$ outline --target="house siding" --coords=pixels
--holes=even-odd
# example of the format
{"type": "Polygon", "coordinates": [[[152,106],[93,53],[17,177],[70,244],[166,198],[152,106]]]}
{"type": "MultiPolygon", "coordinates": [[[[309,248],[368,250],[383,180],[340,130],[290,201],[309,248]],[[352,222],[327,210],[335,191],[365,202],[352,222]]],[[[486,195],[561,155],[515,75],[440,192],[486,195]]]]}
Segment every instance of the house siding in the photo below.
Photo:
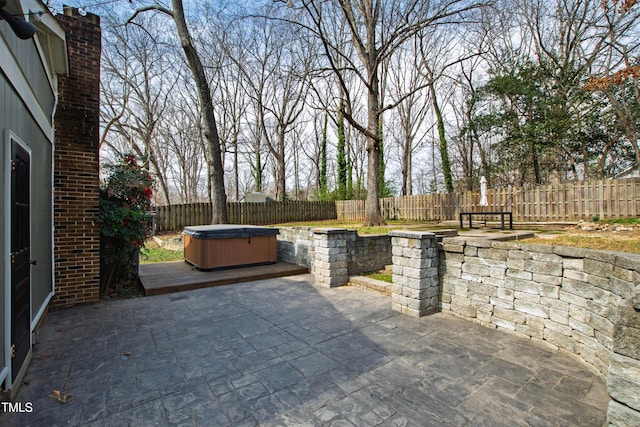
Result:
{"type": "MultiPolygon", "coordinates": [[[[4,229],[6,210],[10,201],[10,194],[4,194],[5,182],[5,169],[9,167],[9,161],[6,157],[6,144],[10,144],[8,131],[29,147],[31,154],[31,258],[37,260],[37,264],[31,267],[31,322],[41,312],[52,292],[52,240],[51,235],[52,213],[52,176],[51,172],[52,162],[52,146],[48,135],[40,128],[22,99],[4,73],[0,73],[0,166],[0,186],[3,190],[4,197],[0,198],[0,223],[4,229]]],[[[0,296],[0,307],[6,307],[5,290],[11,285],[6,279],[10,273],[6,271],[4,260],[8,259],[10,248],[5,246],[4,236],[10,236],[8,232],[3,234],[3,239],[0,244],[3,262],[0,262],[0,275],[4,283],[0,296]]],[[[5,332],[5,317],[0,315],[0,342],[5,343],[9,339],[5,332]]],[[[0,368],[8,365],[9,361],[5,359],[5,353],[0,350],[0,368]]]]}
{"type": "Polygon", "coordinates": [[[16,61],[34,93],[37,94],[37,101],[41,110],[47,118],[49,126],[51,126],[52,113],[55,107],[55,96],[50,79],[40,57],[34,41],[30,40],[26,41],[18,39],[13,33],[11,29],[5,21],[0,20],[0,31],[4,36],[4,38],[16,61]]]}

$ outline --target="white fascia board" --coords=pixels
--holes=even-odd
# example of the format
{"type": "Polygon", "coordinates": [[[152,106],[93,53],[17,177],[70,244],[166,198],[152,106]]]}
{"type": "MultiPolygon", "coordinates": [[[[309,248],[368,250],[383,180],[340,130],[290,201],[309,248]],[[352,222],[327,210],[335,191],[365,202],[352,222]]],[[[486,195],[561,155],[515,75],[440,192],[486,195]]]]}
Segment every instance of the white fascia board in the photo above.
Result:
{"type": "Polygon", "coordinates": [[[39,0],[20,0],[24,12],[28,17],[28,21],[37,28],[36,39],[40,41],[41,48],[46,50],[48,59],[52,63],[46,65],[50,66],[49,69],[52,74],[68,75],[69,67],[65,32],[63,28],[48,9],[39,0]]]}

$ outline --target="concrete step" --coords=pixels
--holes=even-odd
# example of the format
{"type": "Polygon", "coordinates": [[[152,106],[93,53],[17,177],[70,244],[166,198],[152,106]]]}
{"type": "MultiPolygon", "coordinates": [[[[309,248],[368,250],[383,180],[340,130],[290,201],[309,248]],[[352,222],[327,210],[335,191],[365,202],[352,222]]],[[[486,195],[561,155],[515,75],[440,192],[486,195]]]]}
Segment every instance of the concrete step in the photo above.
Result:
{"type": "Polygon", "coordinates": [[[363,276],[351,276],[349,281],[349,285],[365,289],[376,291],[384,294],[390,296],[392,292],[392,285],[393,284],[363,276]]]}

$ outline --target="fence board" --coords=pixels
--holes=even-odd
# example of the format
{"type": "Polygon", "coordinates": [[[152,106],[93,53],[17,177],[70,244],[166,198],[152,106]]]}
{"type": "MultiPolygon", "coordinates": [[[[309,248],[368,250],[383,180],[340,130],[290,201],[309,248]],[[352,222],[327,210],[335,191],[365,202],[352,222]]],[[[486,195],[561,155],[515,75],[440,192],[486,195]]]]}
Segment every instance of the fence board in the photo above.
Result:
{"type": "MultiPolygon", "coordinates": [[[[466,192],[455,194],[430,194],[380,199],[381,212],[388,219],[427,221],[457,220],[460,211],[512,211],[514,221],[576,221],[582,219],[589,220],[598,215],[601,219],[620,218],[634,218],[640,216],[640,178],[623,179],[550,185],[534,187],[488,189],[487,196],[489,207],[479,207],[479,192],[466,192]]],[[[322,202],[294,201],[259,203],[227,203],[229,223],[264,225],[287,222],[332,219],[347,221],[363,221],[365,217],[365,202],[361,200],[322,202]]],[[[155,219],[157,231],[180,230],[187,225],[201,225],[210,223],[212,209],[209,203],[157,206],[155,219]]]]}
{"type": "MultiPolygon", "coordinates": [[[[532,187],[489,189],[487,195],[489,205],[483,209],[497,211],[512,211],[514,221],[576,221],[582,219],[589,220],[596,216],[603,219],[616,218],[634,218],[640,216],[640,177],[623,179],[549,185],[532,187]]],[[[457,220],[460,211],[482,211],[483,207],[479,206],[479,192],[464,192],[456,194],[432,194],[380,199],[381,210],[386,219],[399,219],[428,221],[457,220]]],[[[345,221],[364,221],[364,201],[336,201],[337,219],[345,221]]]]}
{"type": "MultiPolygon", "coordinates": [[[[263,225],[306,220],[306,221],[332,219],[337,219],[336,206],[334,202],[289,201],[285,202],[251,203],[241,203],[231,202],[227,203],[227,208],[229,223],[234,224],[244,224],[263,225]]],[[[189,225],[202,225],[211,224],[212,208],[209,203],[196,203],[192,204],[184,204],[160,206],[155,207],[155,213],[156,231],[173,231],[180,230],[189,225]]]]}

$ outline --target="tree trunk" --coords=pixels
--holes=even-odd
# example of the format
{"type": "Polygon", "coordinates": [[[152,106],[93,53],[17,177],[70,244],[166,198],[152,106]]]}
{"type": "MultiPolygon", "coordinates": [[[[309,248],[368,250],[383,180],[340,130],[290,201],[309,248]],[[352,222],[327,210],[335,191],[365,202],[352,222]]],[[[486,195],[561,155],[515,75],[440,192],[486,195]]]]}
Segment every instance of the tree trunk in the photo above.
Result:
{"type": "Polygon", "coordinates": [[[368,96],[368,106],[367,141],[368,166],[367,171],[367,198],[365,202],[365,226],[377,226],[386,224],[382,216],[379,203],[380,195],[379,181],[380,169],[380,147],[379,120],[380,116],[379,111],[379,85],[376,67],[369,67],[371,75],[368,96]]]}
{"type": "Polygon", "coordinates": [[[319,192],[324,201],[324,199],[328,191],[327,188],[327,142],[328,120],[328,111],[325,112],[323,127],[322,131],[320,168],[319,179],[319,192]]]}
{"type": "Polygon", "coordinates": [[[402,195],[404,196],[412,194],[412,153],[413,139],[411,136],[407,136],[404,149],[402,156],[401,172],[402,176],[402,195]]]}
{"type": "Polygon", "coordinates": [[[344,116],[342,110],[343,106],[342,105],[338,115],[337,132],[337,152],[336,156],[337,168],[337,189],[338,199],[341,200],[350,199],[347,195],[348,191],[347,190],[348,186],[347,181],[347,173],[348,163],[346,157],[346,148],[344,116]]]}
{"type": "Polygon", "coordinates": [[[186,22],[182,0],[172,0],[173,14],[181,44],[186,56],[188,64],[195,82],[199,100],[202,108],[205,129],[204,134],[208,144],[207,148],[210,155],[208,167],[211,190],[212,215],[211,224],[228,223],[226,203],[226,194],[224,184],[224,173],[221,154],[219,135],[216,124],[211,96],[203,65],[192,42],[186,22]]]}
{"type": "Polygon", "coordinates": [[[238,149],[238,138],[236,133],[233,140],[234,154],[234,164],[233,168],[234,172],[234,177],[235,197],[235,201],[238,202],[240,201],[240,195],[239,197],[240,192],[239,187],[239,172],[238,149]]]}
{"type": "Polygon", "coordinates": [[[429,86],[434,112],[436,116],[437,126],[440,148],[441,160],[441,164],[444,180],[446,191],[451,194],[454,191],[453,184],[452,174],[448,151],[448,146],[445,134],[444,120],[438,103],[434,86],[432,82],[429,86]]]}
{"type": "Polygon", "coordinates": [[[286,186],[285,182],[286,178],[285,161],[285,151],[284,130],[278,137],[278,150],[277,155],[275,159],[277,164],[276,175],[276,192],[277,198],[281,201],[285,201],[287,196],[286,193],[286,186]]]}

